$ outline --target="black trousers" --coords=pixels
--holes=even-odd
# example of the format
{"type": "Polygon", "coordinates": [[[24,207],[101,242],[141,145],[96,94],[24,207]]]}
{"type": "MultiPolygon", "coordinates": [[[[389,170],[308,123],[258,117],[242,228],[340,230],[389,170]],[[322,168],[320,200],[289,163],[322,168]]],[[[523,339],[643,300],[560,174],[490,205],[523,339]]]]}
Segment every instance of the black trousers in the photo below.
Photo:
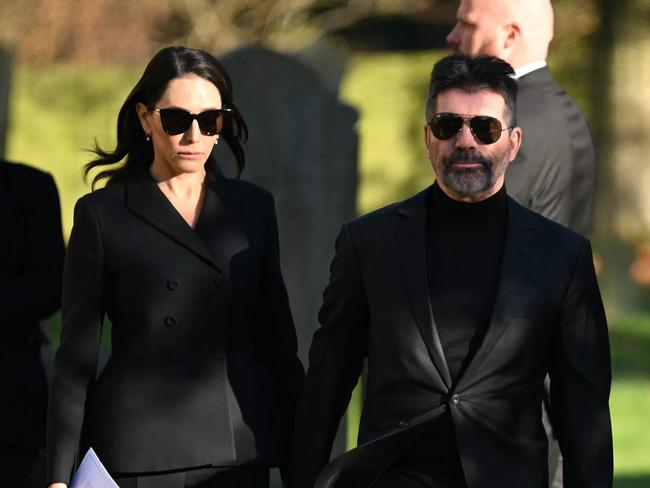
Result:
{"type": "Polygon", "coordinates": [[[269,467],[260,465],[247,465],[228,468],[210,468],[162,473],[141,473],[135,476],[125,475],[115,476],[115,480],[120,488],[246,488],[269,488],[269,467]]]}
{"type": "Polygon", "coordinates": [[[372,486],[372,488],[466,488],[466,484],[450,417],[445,414],[439,418],[429,423],[411,447],[404,452],[395,464],[388,468],[372,486]]]}

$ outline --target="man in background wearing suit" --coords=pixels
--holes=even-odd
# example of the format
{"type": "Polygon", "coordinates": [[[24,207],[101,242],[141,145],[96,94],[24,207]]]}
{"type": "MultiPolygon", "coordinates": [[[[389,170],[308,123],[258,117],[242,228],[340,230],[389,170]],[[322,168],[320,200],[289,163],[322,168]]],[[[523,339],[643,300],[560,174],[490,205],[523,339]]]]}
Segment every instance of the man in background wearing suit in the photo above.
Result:
{"type": "Polygon", "coordinates": [[[433,488],[547,487],[548,483],[547,440],[540,418],[545,376],[550,373],[559,437],[565,456],[565,472],[568,486],[610,487],[612,483],[612,441],[608,402],[611,379],[607,325],[587,239],[517,204],[504,190],[505,171],[519,149],[522,133],[516,122],[516,84],[511,66],[495,57],[472,58],[461,54],[442,59],[433,69],[426,108],[425,143],[437,179],[434,184],[417,195],[344,224],[338,238],[331,273],[309,355],[310,365],[298,408],[287,481],[290,488],[316,487],[433,488]],[[366,359],[368,363],[367,385],[359,431],[359,446],[326,466],[337,427],[366,359]]]}
{"type": "MultiPolygon", "coordinates": [[[[581,234],[586,234],[590,229],[593,196],[596,176],[596,157],[590,130],[583,115],[574,102],[554,80],[546,64],[546,58],[553,35],[553,12],[550,0],[461,0],[457,14],[457,23],[446,39],[457,51],[474,56],[481,54],[496,56],[506,61],[514,67],[519,86],[517,107],[518,121],[524,133],[521,149],[506,175],[507,192],[521,204],[581,234]]],[[[547,384],[544,413],[550,415],[545,424],[551,443],[549,454],[549,468],[551,472],[551,486],[562,488],[562,458],[552,429],[553,417],[547,384]]]]}
{"type": "Polygon", "coordinates": [[[44,340],[38,324],[60,308],[64,251],[59,200],[55,184],[50,175],[30,167],[0,160],[0,470],[5,486],[23,487],[40,448],[44,445],[47,395],[47,380],[40,357],[40,348],[44,340]]]}
{"type": "Polygon", "coordinates": [[[475,56],[481,54],[499,57],[513,66],[519,86],[517,107],[518,121],[524,133],[521,149],[506,175],[506,185],[509,194],[521,204],[581,234],[586,234],[589,230],[596,173],[596,157],[590,130],[580,110],[553,78],[546,64],[548,48],[553,36],[553,12],[550,0],[461,0],[457,15],[457,23],[447,38],[448,43],[461,53],[475,56]]]}

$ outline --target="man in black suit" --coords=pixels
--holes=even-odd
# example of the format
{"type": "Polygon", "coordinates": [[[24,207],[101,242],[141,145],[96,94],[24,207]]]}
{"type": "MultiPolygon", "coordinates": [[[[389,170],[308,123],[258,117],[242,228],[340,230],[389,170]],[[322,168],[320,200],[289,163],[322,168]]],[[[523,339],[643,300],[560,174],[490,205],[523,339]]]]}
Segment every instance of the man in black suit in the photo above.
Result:
{"type": "MultiPolygon", "coordinates": [[[[519,124],[525,133],[520,151],[506,174],[506,185],[509,195],[526,207],[581,234],[586,234],[590,229],[593,196],[596,176],[596,157],[590,130],[579,108],[553,78],[546,64],[548,49],[553,36],[553,10],[550,0],[461,0],[457,14],[457,23],[447,38],[448,43],[462,53],[475,56],[480,54],[497,56],[513,66],[519,86],[517,110],[519,124]]],[[[552,426],[553,415],[547,386],[545,406],[551,417],[544,423],[552,443],[549,455],[552,486],[562,488],[562,460],[552,426]]]]}
{"type": "Polygon", "coordinates": [[[496,58],[456,55],[441,60],[433,69],[426,111],[425,144],[438,180],[423,192],[345,224],[340,232],[319,318],[322,326],[314,335],[310,353],[310,365],[297,413],[288,480],[290,488],[306,488],[314,486],[325,487],[524,487],[545,488],[548,482],[547,443],[541,419],[544,376],[551,374],[553,399],[557,407],[558,431],[566,461],[566,484],[579,487],[612,486],[612,444],[608,400],[611,380],[607,328],[588,240],[518,204],[505,194],[504,172],[519,150],[522,132],[516,125],[516,86],[510,65],[496,58]],[[367,387],[359,433],[359,447],[326,465],[338,423],[366,359],[368,363],[367,387]]]}
{"type": "Polygon", "coordinates": [[[43,339],[39,326],[41,320],[53,314],[60,307],[62,272],[64,254],[59,201],[55,183],[50,175],[30,167],[0,160],[0,322],[2,329],[0,333],[0,470],[7,486],[22,487],[39,450],[44,444],[47,395],[47,383],[40,357],[40,349],[43,339]]]}
{"type": "Polygon", "coordinates": [[[522,205],[581,234],[586,234],[589,230],[596,173],[596,157],[590,130],[579,108],[553,78],[546,64],[546,58],[553,35],[553,12],[550,0],[461,0],[457,15],[457,23],[446,39],[457,51],[470,55],[490,55],[499,57],[513,66],[519,86],[517,107],[518,121],[524,133],[521,149],[506,176],[507,192],[522,205]]]}

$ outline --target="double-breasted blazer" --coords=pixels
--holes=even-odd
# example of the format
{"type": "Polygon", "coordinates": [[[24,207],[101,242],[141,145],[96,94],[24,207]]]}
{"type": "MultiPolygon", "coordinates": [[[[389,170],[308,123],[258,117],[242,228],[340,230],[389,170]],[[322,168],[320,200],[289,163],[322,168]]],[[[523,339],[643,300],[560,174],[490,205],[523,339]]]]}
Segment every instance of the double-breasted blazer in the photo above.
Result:
{"type": "Polygon", "coordinates": [[[57,311],[61,302],[61,288],[64,254],[59,198],[54,181],[49,174],[28,166],[0,160],[0,445],[4,448],[39,448],[45,443],[45,416],[47,401],[47,380],[40,356],[40,348],[44,339],[39,328],[39,322],[57,311]]]}
{"type": "Polygon", "coordinates": [[[319,315],[321,327],[315,332],[309,354],[310,364],[298,409],[288,479],[290,488],[311,488],[328,459],[336,429],[366,359],[368,363],[367,385],[359,431],[359,447],[332,462],[322,473],[316,487],[369,487],[419,433],[418,427],[449,411],[468,488],[507,487],[547,488],[547,443],[540,415],[544,378],[550,372],[553,400],[557,406],[558,434],[565,460],[565,487],[611,487],[612,471],[612,446],[608,400],[610,388],[610,360],[606,321],[592,262],[588,240],[528,210],[508,197],[508,219],[501,273],[491,322],[481,345],[454,387],[436,328],[429,292],[426,255],[426,190],[411,198],[344,224],[338,238],[329,281],[319,315]]]}
{"type": "Polygon", "coordinates": [[[55,360],[48,420],[48,481],[68,481],[76,456],[91,446],[112,473],[152,472],[201,466],[229,466],[251,462],[277,465],[284,461],[297,399],[304,373],[297,355],[296,336],[279,262],[278,235],[273,199],[268,192],[252,184],[208,172],[204,204],[194,229],[187,225],[146,172],[92,193],[78,200],[64,273],[61,344],[55,360]],[[103,316],[111,321],[111,355],[105,368],[95,377],[103,316]]]}

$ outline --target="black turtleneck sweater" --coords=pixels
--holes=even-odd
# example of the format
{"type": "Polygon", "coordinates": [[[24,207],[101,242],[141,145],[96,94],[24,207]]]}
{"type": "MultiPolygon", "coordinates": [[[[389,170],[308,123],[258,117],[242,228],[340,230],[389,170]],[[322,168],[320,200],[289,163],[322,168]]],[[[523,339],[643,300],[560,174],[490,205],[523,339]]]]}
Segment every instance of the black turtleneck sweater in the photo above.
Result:
{"type": "Polygon", "coordinates": [[[454,200],[447,196],[435,182],[427,200],[427,260],[430,292],[434,318],[454,386],[478,349],[487,329],[492,314],[500,275],[508,213],[505,187],[488,199],[475,203],[467,203],[454,200]]]}
{"type": "MultiPolygon", "coordinates": [[[[427,198],[427,263],[433,315],[453,382],[453,387],[480,345],[488,326],[494,305],[499,278],[504,245],[508,211],[505,188],[486,200],[476,203],[464,203],[449,199],[435,182],[427,198]]],[[[466,487],[450,413],[446,413],[428,423],[420,436],[388,472],[388,477],[393,470],[403,476],[405,472],[410,476],[426,478],[428,482],[435,479],[435,486],[446,488],[466,487]]]]}

